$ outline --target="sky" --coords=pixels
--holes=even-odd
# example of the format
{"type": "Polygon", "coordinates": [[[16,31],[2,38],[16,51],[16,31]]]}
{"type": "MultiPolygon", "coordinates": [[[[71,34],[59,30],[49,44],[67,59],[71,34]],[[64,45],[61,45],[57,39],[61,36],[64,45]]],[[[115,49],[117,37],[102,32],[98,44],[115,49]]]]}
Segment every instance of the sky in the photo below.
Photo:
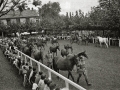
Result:
{"type": "MultiPolygon", "coordinates": [[[[85,13],[86,13],[91,10],[91,7],[96,6],[98,5],[98,1],[100,0],[40,0],[42,1],[42,5],[49,2],[49,1],[54,2],[59,2],[60,4],[61,10],[60,14],[64,14],[65,16],[66,12],[71,12],[75,13],[75,11],[80,9],[85,13]]],[[[29,5],[29,7],[34,7],[31,5],[29,5]]],[[[30,1],[32,2],[32,0],[27,0],[30,1]]]]}

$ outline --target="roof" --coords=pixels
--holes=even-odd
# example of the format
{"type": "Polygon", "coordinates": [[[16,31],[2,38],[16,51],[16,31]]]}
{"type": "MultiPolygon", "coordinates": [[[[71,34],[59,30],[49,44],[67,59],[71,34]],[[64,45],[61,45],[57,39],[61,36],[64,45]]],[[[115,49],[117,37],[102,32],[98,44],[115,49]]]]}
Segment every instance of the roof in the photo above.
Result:
{"type": "Polygon", "coordinates": [[[14,12],[16,13],[14,15],[13,11],[11,11],[7,14],[1,17],[0,18],[0,19],[4,20],[2,19],[9,19],[22,18],[26,18],[26,17],[30,18],[35,17],[39,17],[36,11],[34,10],[24,10],[21,14],[20,16],[20,11],[18,10],[14,12]]]}

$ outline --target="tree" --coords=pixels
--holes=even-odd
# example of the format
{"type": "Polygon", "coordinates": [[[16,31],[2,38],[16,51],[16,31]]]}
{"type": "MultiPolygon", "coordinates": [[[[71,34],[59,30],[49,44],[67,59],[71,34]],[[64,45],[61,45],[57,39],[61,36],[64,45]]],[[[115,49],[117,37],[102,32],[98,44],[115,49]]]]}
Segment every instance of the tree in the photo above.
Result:
{"type": "MultiPolygon", "coordinates": [[[[0,17],[6,14],[12,10],[14,13],[14,10],[19,10],[20,12],[20,13],[24,10],[25,10],[27,5],[26,0],[0,0],[0,17]]],[[[38,0],[34,0],[33,5],[38,6],[36,5],[41,5],[41,1],[38,0]]]]}

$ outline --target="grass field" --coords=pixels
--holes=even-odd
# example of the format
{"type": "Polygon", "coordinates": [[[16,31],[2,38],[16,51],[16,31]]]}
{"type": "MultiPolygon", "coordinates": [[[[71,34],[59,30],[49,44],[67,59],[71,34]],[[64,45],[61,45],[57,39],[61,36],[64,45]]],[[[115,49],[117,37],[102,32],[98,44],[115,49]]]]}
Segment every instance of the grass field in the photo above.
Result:
{"type": "MultiPolygon", "coordinates": [[[[92,84],[92,86],[88,87],[84,79],[84,76],[82,76],[79,82],[79,86],[80,85],[88,90],[114,90],[112,89],[116,90],[120,90],[120,48],[118,47],[116,47],[112,46],[108,48],[102,47],[97,47],[93,44],[85,45],[87,46],[83,45],[78,45],[74,43],[72,44],[73,48],[73,53],[76,54],[83,51],[87,51],[85,52],[87,53],[89,58],[87,59],[86,60],[86,68],[87,66],[89,80],[92,84]]],[[[53,81],[56,82],[59,87],[60,84],[60,88],[62,86],[64,86],[64,82],[62,80],[58,81],[56,77],[57,76],[52,75],[53,81]]],[[[60,45],[60,49],[63,49],[65,44],[69,43],[69,41],[59,41],[60,45]]],[[[46,47],[45,52],[46,54],[48,50],[51,45],[49,42],[47,46],[46,47]]],[[[60,74],[65,75],[63,76],[67,77],[67,72],[63,71],[60,71],[60,74]]],[[[73,72],[73,76],[75,77],[75,80],[77,80],[77,75],[78,77],[77,73],[73,72]]],[[[71,90],[76,90],[75,88],[71,87],[71,90]]],[[[60,51],[58,51],[58,55],[60,56],[60,51]]],[[[44,61],[45,63],[47,62],[45,61],[44,61]]],[[[47,75],[47,72],[46,73],[47,75]]]]}
{"type": "MultiPolygon", "coordinates": [[[[92,84],[92,86],[87,86],[87,85],[84,79],[84,76],[82,76],[79,82],[79,86],[80,85],[88,90],[120,90],[120,48],[118,47],[114,47],[112,46],[108,48],[102,47],[103,48],[97,47],[96,48],[94,44],[86,45],[88,46],[82,45],[78,45],[74,43],[73,46],[73,53],[76,54],[83,51],[87,51],[85,52],[87,53],[89,58],[87,59],[86,60],[86,68],[87,66],[89,80],[92,84]]],[[[58,80],[55,75],[52,74],[52,81],[56,83],[58,87],[64,87],[65,85],[64,81],[62,80],[58,80]]],[[[70,42],[68,41],[61,41],[63,40],[59,41],[60,45],[60,49],[63,49],[63,45],[64,45],[70,42]]],[[[44,53],[47,53],[48,50],[51,45],[48,41],[48,45],[47,45],[44,53]]],[[[63,76],[67,77],[67,72],[63,71],[60,71],[60,74],[65,75],[63,76]]],[[[77,77],[77,73],[74,72],[72,73],[76,82],[77,77]]],[[[73,90],[78,90],[71,86],[70,85],[70,89],[73,90]]],[[[43,71],[48,75],[47,71],[46,70],[42,68],[43,71]]],[[[58,55],[60,55],[60,51],[58,51],[58,55]]],[[[46,64],[46,61],[43,62],[46,64]]],[[[12,89],[15,90],[17,89],[12,89]]]]}

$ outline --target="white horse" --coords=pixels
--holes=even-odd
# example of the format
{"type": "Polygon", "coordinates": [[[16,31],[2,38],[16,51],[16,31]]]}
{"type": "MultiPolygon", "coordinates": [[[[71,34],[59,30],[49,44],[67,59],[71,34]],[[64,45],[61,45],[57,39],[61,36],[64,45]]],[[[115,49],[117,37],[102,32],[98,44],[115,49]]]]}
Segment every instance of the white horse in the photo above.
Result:
{"type": "Polygon", "coordinates": [[[97,36],[97,38],[100,44],[100,48],[102,45],[102,43],[104,43],[108,49],[108,38],[104,38],[99,36],[97,36]]]}

